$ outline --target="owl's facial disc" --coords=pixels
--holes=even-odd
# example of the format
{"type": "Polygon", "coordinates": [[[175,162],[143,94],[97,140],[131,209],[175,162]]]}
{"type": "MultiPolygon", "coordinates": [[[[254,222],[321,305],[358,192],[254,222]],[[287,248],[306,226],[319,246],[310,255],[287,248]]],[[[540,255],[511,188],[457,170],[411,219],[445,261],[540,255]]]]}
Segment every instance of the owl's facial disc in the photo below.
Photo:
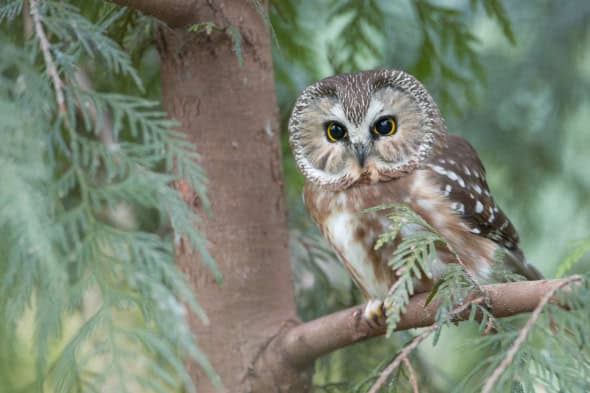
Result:
{"type": "Polygon", "coordinates": [[[306,88],[297,100],[289,122],[290,141],[297,165],[308,181],[326,187],[338,190],[345,189],[357,183],[385,181],[407,174],[429,155],[435,140],[443,138],[446,131],[444,123],[432,98],[417,80],[404,72],[391,70],[376,70],[347,74],[343,74],[328,78],[306,88]]]}
{"type": "MultiPolygon", "coordinates": [[[[375,147],[381,139],[394,138],[398,129],[396,116],[390,112],[383,102],[375,99],[371,101],[364,116],[358,122],[354,122],[344,114],[343,105],[339,100],[333,102],[331,107],[327,108],[326,114],[329,118],[325,123],[325,134],[328,146],[332,145],[334,152],[338,152],[339,156],[346,158],[344,170],[352,177],[354,182],[378,182],[381,178],[377,165],[379,158],[375,147]]],[[[325,167],[322,169],[330,169],[325,167]]]]}

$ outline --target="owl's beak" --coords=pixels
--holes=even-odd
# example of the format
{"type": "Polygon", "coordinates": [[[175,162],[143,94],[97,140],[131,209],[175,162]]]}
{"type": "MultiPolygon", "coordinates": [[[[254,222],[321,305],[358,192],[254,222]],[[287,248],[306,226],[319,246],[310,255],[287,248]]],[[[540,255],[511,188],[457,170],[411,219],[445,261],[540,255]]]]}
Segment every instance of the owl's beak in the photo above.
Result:
{"type": "Polygon", "coordinates": [[[366,145],[362,143],[353,143],[352,145],[354,153],[360,166],[363,167],[364,165],[368,150],[366,145]]]}

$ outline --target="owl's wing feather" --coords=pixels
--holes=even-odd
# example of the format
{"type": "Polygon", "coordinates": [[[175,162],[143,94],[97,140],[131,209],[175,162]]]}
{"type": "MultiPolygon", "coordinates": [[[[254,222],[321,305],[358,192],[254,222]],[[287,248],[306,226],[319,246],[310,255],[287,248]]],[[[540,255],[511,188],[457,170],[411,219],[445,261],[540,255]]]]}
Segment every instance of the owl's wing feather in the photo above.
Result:
{"type": "Polygon", "coordinates": [[[449,134],[445,145],[434,153],[426,165],[433,173],[443,193],[449,200],[453,209],[456,213],[460,215],[472,233],[490,239],[505,249],[507,255],[504,259],[514,271],[525,276],[530,279],[538,279],[542,277],[539,272],[525,261],[523,254],[518,245],[519,241],[518,233],[506,215],[496,204],[490,192],[485,177],[485,169],[474,148],[461,136],[449,134]]]}

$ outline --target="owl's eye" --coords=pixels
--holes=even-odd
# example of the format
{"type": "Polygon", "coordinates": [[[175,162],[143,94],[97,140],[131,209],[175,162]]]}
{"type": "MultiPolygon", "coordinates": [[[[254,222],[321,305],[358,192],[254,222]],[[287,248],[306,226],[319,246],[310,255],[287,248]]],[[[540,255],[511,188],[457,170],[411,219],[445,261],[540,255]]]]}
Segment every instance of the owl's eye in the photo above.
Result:
{"type": "Polygon", "coordinates": [[[372,130],[373,133],[378,136],[389,136],[395,134],[397,129],[396,120],[393,116],[388,116],[378,119],[374,124],[372,130]]]}
{"type": "Polygon", "coordinates": [[[333,122],[326,123],[326,136],[330,142],[336,142],[348,136],[348,133],[345,126],[337,122],[333,122]]]}

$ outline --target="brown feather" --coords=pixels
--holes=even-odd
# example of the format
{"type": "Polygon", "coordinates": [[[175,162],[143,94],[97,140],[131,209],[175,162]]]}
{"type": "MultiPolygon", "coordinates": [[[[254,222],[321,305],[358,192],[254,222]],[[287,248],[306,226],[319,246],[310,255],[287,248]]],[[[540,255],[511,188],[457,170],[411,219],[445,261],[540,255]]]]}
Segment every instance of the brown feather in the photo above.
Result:
{"type": "MultiPolygon", "coordinates": [[[[455,253],[473,275],[482,279],[491,279],[492,268],[498,249],[506,252],[505,262],[511,269],[532,279],[541,277],[539,273],[525,261],[514,226],[494,201],[485,178],[485,170],[473,147],[463,137],[447,134],[446,127],[435,102],[421,83],[404,72],[392,70],[375,70],[339,75],[321,80],[305,89],[297,100],[289,122],[290,141],[297,166],[306,178],[304,200],[311,215],[366,297],[384,298],[397,277],[387,263],[401,238],[375,251],[375,241],[390,225],[383,212],[361,213],[365,209],[384,204],[406,204],[425,219],[447,242],[449,248],[439,247],[432,263],[433,279],[440,277],[446,264],[456,261],[455,253]],[[328,140],[325,125],[338,121],[347,131],[340,140],[328,140]],[[392,133],[376,131],[375,125],[384,118],[394,118],[396,127],[392,133]]],[[[428,291],[432,285],[432,280],[423,279],[415,283],[417,291],[428,291]]]]}

